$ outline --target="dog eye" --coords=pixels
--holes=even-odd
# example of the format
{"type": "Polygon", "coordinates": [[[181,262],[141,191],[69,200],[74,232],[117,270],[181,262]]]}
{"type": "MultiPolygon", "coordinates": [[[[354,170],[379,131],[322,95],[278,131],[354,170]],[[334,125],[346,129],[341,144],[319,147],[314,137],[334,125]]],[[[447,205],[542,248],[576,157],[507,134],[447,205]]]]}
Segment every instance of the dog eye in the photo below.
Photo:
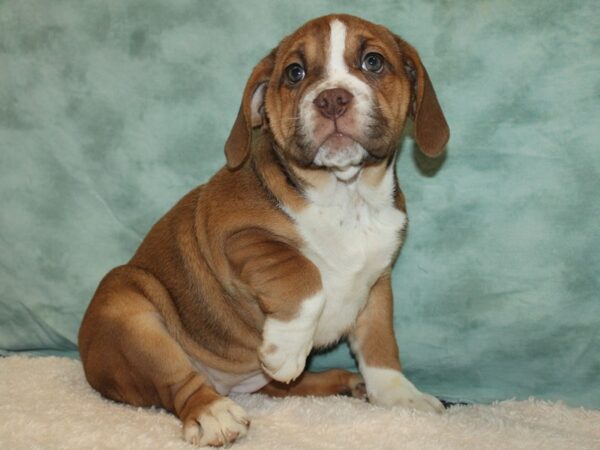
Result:
{"type": "Polygon", "coordinates": [[[291,84],[295,84],[299,82],[304,79],[305,75],[305,70],[300,64],[294,63],[285,68],[285,72],[288,80],[291,84]]]}
{"type": "Polygon", "coordinates": [[[361,64],[362,69],[369,72],[378,73],[382,71],[384,64],[384,59],[381,54],[372,52],[365,55],[362,61],[362,66],[361,64]]]}

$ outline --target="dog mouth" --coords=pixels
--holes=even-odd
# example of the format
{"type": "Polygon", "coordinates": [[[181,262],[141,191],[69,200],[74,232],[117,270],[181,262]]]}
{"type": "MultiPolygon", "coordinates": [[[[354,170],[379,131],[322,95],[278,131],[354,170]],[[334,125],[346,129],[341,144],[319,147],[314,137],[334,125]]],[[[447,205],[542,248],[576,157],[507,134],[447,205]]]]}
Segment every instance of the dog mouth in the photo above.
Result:
{"type": "Polygon", "coordinates": [[[321,143],[317,145],[317,148],[322,148],[324,147],[332,151],[343,149],[357,144],[358,142],[351,136],[345,133],[335,130],[324,138],[321,143]]]}
{"type": "Polygon", "coordinates": [[[325,137],[319,146],[313,160],[313,164],[318,167],[326,168],[334,173],[339,180],[346,181],[355,177],[363,166],[368,154],[361,144],[351,136],[336,130],[325,137]]]}
{"type": "Polygon", "coordinates": [[[315,121],[309,125],[301,121],[297,122],[294,140],[298,150],[296,159],[300,166],[326,169],[345,178],[347,173],[350,179],[355,175],[367,164],[383,159],[379,147],[379,138],[370,134],[372,121],[368,121],[364,124],[354,116],[344,117],[339,120],[321,120],[315,121]]]}

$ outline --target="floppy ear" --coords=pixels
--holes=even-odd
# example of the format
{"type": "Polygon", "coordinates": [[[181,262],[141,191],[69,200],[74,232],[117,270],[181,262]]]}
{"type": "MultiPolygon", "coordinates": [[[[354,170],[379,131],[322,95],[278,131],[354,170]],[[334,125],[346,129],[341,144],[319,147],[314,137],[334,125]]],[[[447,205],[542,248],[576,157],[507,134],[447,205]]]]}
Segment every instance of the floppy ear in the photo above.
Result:
{"type": "Polygon", "coordinates": [[[426,70],[416,50],[408,43],[396,36],[395,40],[399,47],[406,72],[412,82],[412,91],[411,114],[414,120],[415,138],[417,144],[423,153],[431,157],[439,155],[443,150],[449,138],[449,128],[426,70]]]}
{"type": "Polygon", "coordinates": [[[239,168],[245,161],[250,151],[251,143],[252,128],[256,127],[261,125],[264,119],[264,96],[269,78],[273,69],[276,49],[274,49],[255,66],[248,80],[244,91],[240,108],[238,114],[228,138],[225,144],[225,152],[228,168],[233,169],[239,168]]]}

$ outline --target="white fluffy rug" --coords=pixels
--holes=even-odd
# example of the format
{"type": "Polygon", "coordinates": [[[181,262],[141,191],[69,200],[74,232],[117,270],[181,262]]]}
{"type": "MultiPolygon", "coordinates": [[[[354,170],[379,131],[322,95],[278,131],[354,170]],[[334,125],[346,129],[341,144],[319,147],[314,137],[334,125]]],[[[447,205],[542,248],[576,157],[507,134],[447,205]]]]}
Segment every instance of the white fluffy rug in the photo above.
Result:
{"type": "MultiPolygon", "coordinates": [[[[600,449],[600,411],[569,408],[565,405],[539,401],[509,401],[483,406],[455,406],[440,416],[399,409],[386,410],[351,398],[290,398],[283,400],[273,399],[260,395],[243,395],[234,397],[254,418],[248,436],[234,445],[236,450],[255,449],[265,450],[272,449],[378,449],[528,449],[600,449]]],[[[87,385],[79,361],[56,357],[30,358],[14,356],[0,359],[0,449],[189,449],[193,448],[182,440],[179,422],[175,417],[161,410],[129,407],[103,399],[87,385]]]]}

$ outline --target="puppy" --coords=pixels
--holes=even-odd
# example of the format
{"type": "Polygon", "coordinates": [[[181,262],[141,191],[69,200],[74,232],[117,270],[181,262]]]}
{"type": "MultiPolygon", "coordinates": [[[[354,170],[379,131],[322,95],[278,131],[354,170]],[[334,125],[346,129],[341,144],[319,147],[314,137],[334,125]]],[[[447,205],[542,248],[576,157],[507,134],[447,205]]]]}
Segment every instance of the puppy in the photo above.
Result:
{"type": "Polygon", "coordinates": [[[448,127],[426,70],[413,47],[383,27],[348,15],[331,15],[310,21],[285,39],[254,67],[245,88],[239,113],[224,147],[227,163],[210,181],[186,195],[152,227],[130,262],[111,271],[101,282],[83,319],[78,339],[81,357],[88,383],[108,398],[138,406],[157,405],[175,413],[183,423],[183,437],[193,444],[218,446],[232,442],[246,434],[250,420],[244,409],[225,396],[229,393],[263,392],[273,395],[323,395],[350,393],[360,397],[362,379],[370,402],[387,406],[400,405],[439,413],[443,407],[437,399],[421,392],[402,374],[393,328],[390,271],[402,242],[407,223],[405,202],[395,175],[397,148],[407,120],[412,119],[416,143],[430,157],[441,153],[449,137],[448,127]],[[363,377],[346,371],[303,372],[310,349],[329,346],[347,337],[363,377]]]}

